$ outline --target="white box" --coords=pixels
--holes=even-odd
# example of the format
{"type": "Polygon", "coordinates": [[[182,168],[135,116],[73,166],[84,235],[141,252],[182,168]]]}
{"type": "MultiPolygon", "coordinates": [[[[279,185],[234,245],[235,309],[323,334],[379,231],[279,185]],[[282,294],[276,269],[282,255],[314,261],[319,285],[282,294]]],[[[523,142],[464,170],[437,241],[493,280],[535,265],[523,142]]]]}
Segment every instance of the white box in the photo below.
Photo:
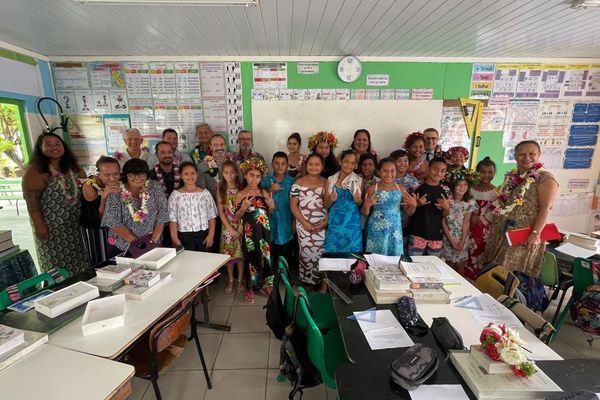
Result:
{"type": "Polygon", "coordinates": [[[82,321],[82,331],[84,336],[119,327],[125,325],[126,301],[125,294],[121,294],[95,300],[88,302],[82,321]]]}
{"type": "Polygon", "coordinates": [[[159,269],[176,256],[176,249],[172,248],[166,248],[160,247],[152,250],[136,259],[134,264],[143,265],[150,269],[158,270],[159,269]]]}
{"type": "Polygon", "coordinates": [[[116,256],[115,259],[116,263],[118,264],[122,264],[126,265],[135,264],[135,258],[129,257],[120,256],[116,256]]]}
{"type": "Polygon", "coordinates": [[[34,304],[35,310],[51,318],[56,317],[85,303],[99,296],[99,291],[97,287],[84,282],[78,282],[47,296],[35,301],[34,304]]]}

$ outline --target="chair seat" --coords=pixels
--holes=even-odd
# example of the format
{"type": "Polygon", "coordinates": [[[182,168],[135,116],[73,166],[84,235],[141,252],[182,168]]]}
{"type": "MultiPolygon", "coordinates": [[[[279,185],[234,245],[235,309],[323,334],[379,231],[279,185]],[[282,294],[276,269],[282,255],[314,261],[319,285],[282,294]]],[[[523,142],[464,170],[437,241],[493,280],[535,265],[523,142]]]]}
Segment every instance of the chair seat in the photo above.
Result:
{"type": "Polygon", "coordinates": [[[312,292],[307,295],[313,314],[313,318],[319,329],[322,331],[339,327],[336,313],[334,307],[332,298],[330,293],[312,292]]]}
{"type": "MultiPolygon", "coordinates": [[[[151,375],[151,364],[152,354],[148,346],[147,341],[139,341],[128,353],[121,361],[135,367],[135,376],[145,379],[150,379],[151,375]]],[[[187,339],[185,335],[180,335],[174,342],[162,351],[158,353],[158,370],[159,372],[171,366],[174,361],[182,354],[187,344],[187,339]]]]}

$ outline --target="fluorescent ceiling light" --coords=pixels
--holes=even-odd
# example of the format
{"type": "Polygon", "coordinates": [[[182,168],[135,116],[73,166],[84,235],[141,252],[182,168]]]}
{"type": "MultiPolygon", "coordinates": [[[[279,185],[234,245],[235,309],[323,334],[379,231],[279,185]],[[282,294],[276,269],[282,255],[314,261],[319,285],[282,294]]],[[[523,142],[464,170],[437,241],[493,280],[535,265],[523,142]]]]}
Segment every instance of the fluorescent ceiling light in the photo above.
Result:
{"type": "Polygon", "coordinates": [[[593,8],[600,7],[600,0],[574,0],[573,4],[573,8],[593,8]]]}
{"type": "Polygon", "coordinates": [[[258,6],[258,0],[72,0],[82,4],[93,4],[116,5],[151,5],[168,6],[170,5],[181,6],[258,6]]]}

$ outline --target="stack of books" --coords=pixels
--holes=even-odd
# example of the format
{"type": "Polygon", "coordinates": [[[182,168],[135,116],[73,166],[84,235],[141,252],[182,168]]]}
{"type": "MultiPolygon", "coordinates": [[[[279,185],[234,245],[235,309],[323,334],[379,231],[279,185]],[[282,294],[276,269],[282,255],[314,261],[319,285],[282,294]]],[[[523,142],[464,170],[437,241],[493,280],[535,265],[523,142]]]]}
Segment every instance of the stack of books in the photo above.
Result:
{"type": "Polygon", "coordinates": [[[392,304],[398,301],[402,296],[411,296],[410,287],[410,282],[397,265],[372,265],[366,270],[365,277],[365,284],[372,297],[377,304],[392,304]]]}
{"type": "Polygon", "coordinates": [[[443,288],[442,272],[437,265],[432,262],[410,262],[400,261],[400,268],[406,275],[410,281],[410,289],[413,297],[417,303],[433,303],[446,304],[450,302],[450,294],[443,288]]]}
{"type": "Polygon", "coordinates": [[[15,246],[12,240],[12,230],[0,230],[0,258],[18,252],[21,248],[17,245],[15,246]]]}
{"type": "Polygon", "coordinates": [[[103,292],[112,292],[122,286],[123,286],[123,280],[132,273],[132,265],[118,264],[116,265],[110,265],[96,269],[96,277],[92,278],[86,282],[93,285],[103,292]]]}
{"type": "Polygon", "coordinates": [[[114,294],[125,294],[127,298],[135,300],[142,300],[155,292],[172,278],[171,273],[167,273],[143,269],[137,269],[137,270],[125,278],[125,285],[115,291],[114,294]]]}
{"type": "Polygon", "coordinates": [[[587,249],[587,250],[598,251],[600,250],[600,239],[595,237],[577,233],[570,233],[566,241],[568,243],[587,249]]]}
{"type": "Polygon", "coordinates": [[[21,330],[3,325],[0,325],[0,371],[48,341],[48,337],[47,334],[21,330]]]}

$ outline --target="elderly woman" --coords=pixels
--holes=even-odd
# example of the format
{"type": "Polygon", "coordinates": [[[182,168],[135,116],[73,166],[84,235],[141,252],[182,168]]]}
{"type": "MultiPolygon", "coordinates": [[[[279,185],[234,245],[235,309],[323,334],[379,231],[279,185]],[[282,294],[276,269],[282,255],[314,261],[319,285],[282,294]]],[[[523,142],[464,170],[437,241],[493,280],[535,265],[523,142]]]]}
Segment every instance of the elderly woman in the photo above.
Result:
{"type": "Polygon", "coordinates": [[[118,160],[121,168],[128,160],[138,158],[147,161],[150,155],[148,148],[142,147],[143,139],[141,134],[137,128],[132,128],[127,130],[124,136],[124,142],[126,147],[125,152],[116,151],[113,155],[113,157],[118,160]]]}
{"type": "Polygon", "coordinates": [[[202,123],[196,126],[196,131],[195,135],[198,143],[190,154],[191,158],[199,167],[204,160],[206,156],[211,154],[211,144],[210,146],[211,139],[214,133],[208,123],[202,123]]]}
{"type": "Polygon", "coordinates": [[[409,158],[409,163],[408,172],[410,173],[420,180],[425,178],[428,172],[428,162],[423,159],[423,155],[425,147],[425,141],[423,133],[419,132],[414,132],[406,137],[404,145],[405,150],[408,152],[409,158]]]}
{"type": "Polygon", "coordinates": [[[109,194],[102,220],[102,226],[109,227],[109,246],[111,246],[111,254],[126,250],[130,242],[139,237],[150,235],[153,242],[160,242],[164,226],[169,220],[167,200],[163,191],[158,182],[148,179],[148,166],[145,161],[138,159],[131,159],[123,165],[121,191],[109,194]]]}
{"type": "Polygon", "coordinates": [[[541,153],[539,144],[534,141],[522,141],[515,148],[515,158],[518,166],[507,174],[498,194],[498,199],[495,203],[496,208],[491,230],[482,259],[484,262],[495,261],[511,270],[516,272],[517,276],[521,282],[520,288],[527,299],[528,307],[536,311],[543,310],[547,307],[547,299],[539,277],[541,264],[546,244],[540,240],[540,233],[545,225],[558,191],[558,185],[552,174],[544,170],[542,165],[539,161],[541,153]],[[523,245],[510,247],[505,236],[505,231],[520,228],[531,228],[531,232],[523,245]]]}
{"type": "Polygon", "coordinates": [[[84,248],[79,228],[80,208],[80,190],[79,179],[86,177],[73,154],[60,137],[53,133],[43,133],[37,140],[28,166],[25,172],[22,182],[23,191],[34,232],[34,238],[40,269],[46,271],[58,267],[67,268],[73,275],[82,272],[90,266],[84,248]]]}

